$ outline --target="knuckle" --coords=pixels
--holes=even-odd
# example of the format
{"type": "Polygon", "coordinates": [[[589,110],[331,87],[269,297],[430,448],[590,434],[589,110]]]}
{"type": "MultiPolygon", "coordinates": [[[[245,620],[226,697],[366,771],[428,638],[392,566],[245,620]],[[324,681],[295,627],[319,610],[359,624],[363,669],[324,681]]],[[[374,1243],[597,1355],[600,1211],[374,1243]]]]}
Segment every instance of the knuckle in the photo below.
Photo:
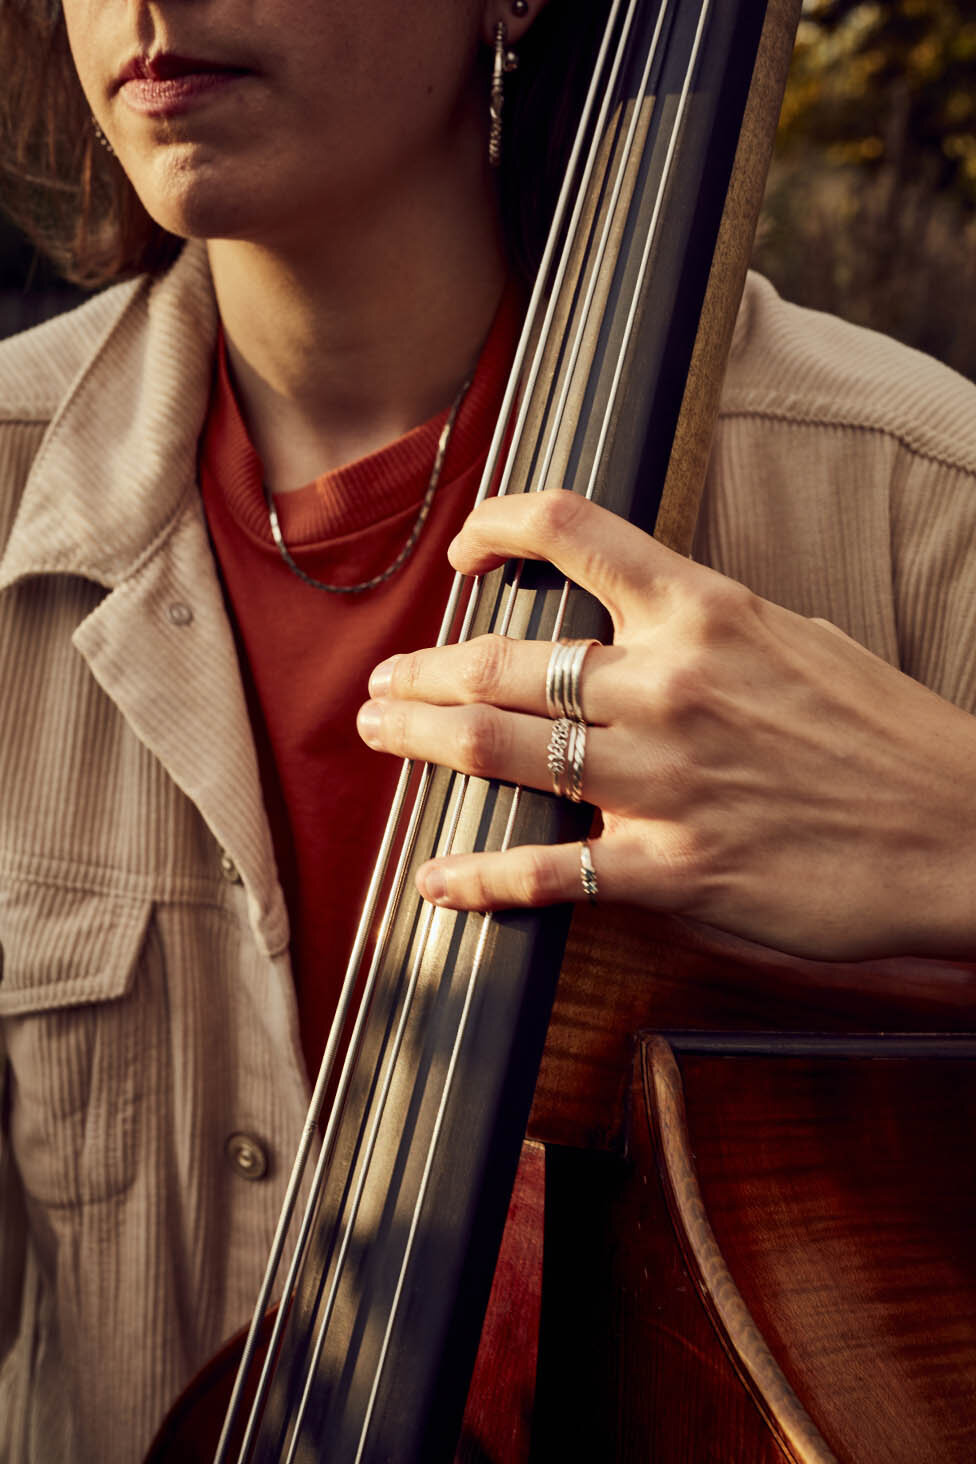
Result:
{"type": "Polygon", "coordinates": [[[464,709],[460,717],[457,732],[457,744],[460,763],[464,770],[476,776],[490,776],[496,767],[499,750],[499,725],[497,716],[489,709],[479,705],[464,709]]]}
{"type": "Polygon", "coordinates": [[[833,622],[823,617],[813,617],[810,623],[816,626],[821,630],[841,640],[848,641],[851,639],[846,632],[833,622]]]}
{"type": "Polygon", "coordinates": [[[705,670],[697,656],[689,656],[670,664],[661,671],[659,678],[659,699],[669,726],[680,727],[696,714],[704,709],[707,701],[709,685],[705,674],[705,670]]]}
{"type": "Polygon", "coordinates": [[[563,537],[572,531],[579,521],[581,513],[585,511],[586,500],[579,494],[560,489],[554,489],[532,495],[531,520],[540,538],[545,542],[563,537]]]}
{"type": "Polygon", "coordinates": [[[504,683],[509,649],[509,643],[505,637],[493,634],[480,637],[470,643],[469,651],[461,671],[461,687],[466,699],[477,702],[496,700],[499,689],[504,683]]]}
{"type": "Polygon", "coordinates": [[[552,860],[544,850],[525,850],[521,857],[517,891],[522,902],[531,906],[548,904],[559,897],[560,893],[552,860]]]}
{"type": "Polygon", "coordinates": [[[701,589],[699,595],[698,616],[703,633],[709,639],[723,639],[731,632],[735,632],[751,617],[759,603],[758,597],[745,586],[733,580],[715,574],[701,589]]]}
{"type": "Polygon", "coordinates": [[[387,705],[383,715],[382,726],[383,743],[387,750],[400,755],[404,755],[408,744],[409,736],[409,727],[406,712],[395,705],[387,705]]]}
{"type": "Polygon", "coordinates": [[[672,827],[665,837],[661,838],[655,851],[657,869],[656,878],[659,889],[673,908],[688,910],[695,907],[707,882],[712,865],[708,841],[690,827],[672,827]]]}
{"type": "Polygon", "coordinates": [[[413,700],[416,694],[421,673],[420,657],[414,652],[400,655],[393,668],[390,683],[390,695],[413,700]]]}
{"type": "Polygon", "coordinates": [[[473,863],[473,867],[465,874],[465,904],[473,909],[488,910],[496,904],[495,893],[493,887],[478,863],[473,863]]]}

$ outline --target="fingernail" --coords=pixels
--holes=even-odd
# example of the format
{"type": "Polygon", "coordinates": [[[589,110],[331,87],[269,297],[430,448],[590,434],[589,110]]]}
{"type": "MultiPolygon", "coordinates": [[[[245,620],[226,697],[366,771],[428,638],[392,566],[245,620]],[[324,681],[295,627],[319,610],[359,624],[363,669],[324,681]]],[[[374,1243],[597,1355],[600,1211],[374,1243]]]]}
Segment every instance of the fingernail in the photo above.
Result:
{"type": "Polygon", "coordinates": [[[384,697],[389,691],[392,681],[393,669],[400,656],[396,654],[380,663],[371,673],[368,687],[371,697],[384,697]]]}
{"type": "Polygon", "coordinates": [[[361,707],[357,717],[357,727],[360,735],[367,745],[376,748],[382,747],[381,731],[383,718],[380,707],[371,700],[361,707]]]}
{"type": "Polygon", "coordinates": [[[421,870],[418,874],[418,885],[423,896],[429,901],[436,904],[445,899],[447,892],[446,880],[440,866],[432,865],[421,870]]]}

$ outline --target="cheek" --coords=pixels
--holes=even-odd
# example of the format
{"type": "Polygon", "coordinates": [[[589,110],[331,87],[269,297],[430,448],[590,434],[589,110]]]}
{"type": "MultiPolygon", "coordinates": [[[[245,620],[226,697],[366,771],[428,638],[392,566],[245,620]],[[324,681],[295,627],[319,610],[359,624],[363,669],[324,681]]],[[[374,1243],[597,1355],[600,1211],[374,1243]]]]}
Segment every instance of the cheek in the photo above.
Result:
{"type": "Polygon", "coordinates": [[[64,0],[63,10],[69,46],[77,75],[90,106],[93,98],[97,96],[97,18],[87,0],[64,0]]]}

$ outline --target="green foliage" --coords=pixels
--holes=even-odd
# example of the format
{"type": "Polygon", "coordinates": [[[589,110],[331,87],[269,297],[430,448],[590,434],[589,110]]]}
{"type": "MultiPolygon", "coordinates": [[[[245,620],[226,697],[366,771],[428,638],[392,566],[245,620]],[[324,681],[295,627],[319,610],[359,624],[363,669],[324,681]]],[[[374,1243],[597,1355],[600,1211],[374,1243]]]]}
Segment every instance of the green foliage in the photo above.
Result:
{"type": "Polygon", "coordinates": [[[783,156],[799,141],[820,146],[831,162],[894,167],[907,176],[923,172],[938,190],[954,191],[976,206],[976,22],[971,1],[964,6],[952,0],[890,0],[886,3],[867,3],[863,0],[807,0],[798,36],[779,144],[783,156]]]}
{"type": "Polygon", "coordinates": [[[958,304],[976,288],[976,18],[971,0],[805,0],[756,256],[758,266],[792,299],[886,331],[941,358],[976,378],[976,332],[958,304]]]}

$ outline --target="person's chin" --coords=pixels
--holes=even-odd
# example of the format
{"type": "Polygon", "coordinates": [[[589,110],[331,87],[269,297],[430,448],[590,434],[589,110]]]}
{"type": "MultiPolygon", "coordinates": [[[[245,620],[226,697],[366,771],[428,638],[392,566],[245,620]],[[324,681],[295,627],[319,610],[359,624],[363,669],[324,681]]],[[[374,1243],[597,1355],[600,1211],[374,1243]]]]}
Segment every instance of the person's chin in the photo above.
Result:
{"type": "Polygon", "coordinates": [[[238,180],[223,160],[216,166],[192,147],[173,147],[163,156],[155,158],[149,170],[134,172],[132,179],[144,208],[160,227],[180,237],[202,239],[259,237],[263,231],[262,216],[268,209],[270,201],[258,181],[244,168],[238,180]]]}

